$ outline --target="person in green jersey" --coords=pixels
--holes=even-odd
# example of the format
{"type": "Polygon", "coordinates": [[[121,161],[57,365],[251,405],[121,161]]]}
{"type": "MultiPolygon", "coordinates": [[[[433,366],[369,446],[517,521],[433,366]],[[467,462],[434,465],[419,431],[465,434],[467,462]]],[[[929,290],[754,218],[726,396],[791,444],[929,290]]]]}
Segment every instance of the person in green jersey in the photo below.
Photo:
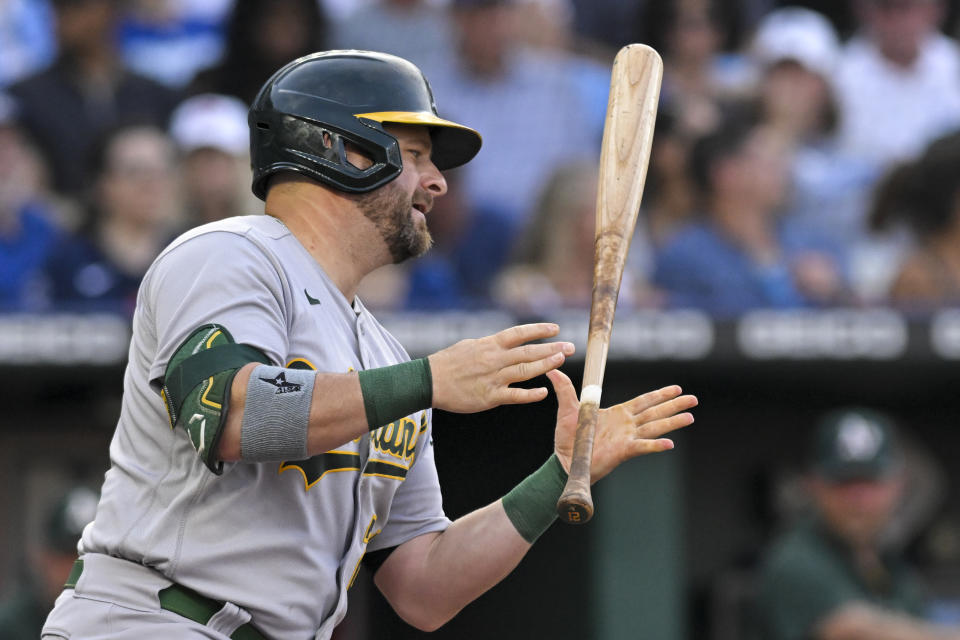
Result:
{"type": "Polygon", "coordinates": [[[775,541],[766,553],[759,576],[755,614],[759,635],[763,640],[927,640],[960,638],[960,631],[924,622],[924,591],[905,559],[895,550],[883,544],[883,535],[904,495],[905,481],[904,454],[897,430],[889,417],[875,411],[859,407],[832,411],[820,421],[812,443],[807,482],[813,508],[812,517],[802,521],[775,541]]]}

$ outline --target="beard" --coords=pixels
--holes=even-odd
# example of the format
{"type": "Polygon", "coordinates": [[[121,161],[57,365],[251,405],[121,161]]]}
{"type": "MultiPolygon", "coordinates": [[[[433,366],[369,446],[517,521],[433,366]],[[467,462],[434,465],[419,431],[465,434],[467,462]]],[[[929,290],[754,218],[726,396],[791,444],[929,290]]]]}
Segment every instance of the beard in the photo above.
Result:
{"type": "MultiPolygon", "coordinates": [[[[371,193],[357,195],[357,205],[367,219],[374,223],[385,243],[394,263],[398,264],[410,258],[422,256],[429,250],[434,242],[423,218],[412,215],[413,197],[407,194],[395,183],[390,183],[371,193]]],[[[430,195],[424,198],[429,202],[430,195]]]]}

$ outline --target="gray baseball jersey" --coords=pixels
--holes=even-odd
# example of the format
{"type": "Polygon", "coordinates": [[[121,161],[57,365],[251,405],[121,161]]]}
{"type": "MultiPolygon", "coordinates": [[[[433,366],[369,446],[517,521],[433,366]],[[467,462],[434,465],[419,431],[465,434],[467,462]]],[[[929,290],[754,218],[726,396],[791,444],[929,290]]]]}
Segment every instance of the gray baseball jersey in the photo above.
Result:
{"type": "Polygon", "coordinates": [[[268,216],[246,216],[212,223],[186,233],[163,252],[143,279],[135,314],[121,415],[110,449],[111,467],[107,473],[96,518],[81,540],[81,552],[106,554],[150,566],[176,582],[209,597],[233,603],[251,612],[255,625],[272,638],[328,638],[347,610],[346,592],[365,552],[392,547],[419,535],[450,526],[443,512],[433,455],[430,410],[419,412],[308,460],[269,464],[227,463],[219,476],[206,469],[182,428],[171,429],[158,387],[172,353],[194,329],[212,322],[226,327],[236,341],[257,347],[276,364],[338,373],[390,365],[409,359],[403,348],[357,300],[349,303],[305,249],[279,220],[268,216]]]}

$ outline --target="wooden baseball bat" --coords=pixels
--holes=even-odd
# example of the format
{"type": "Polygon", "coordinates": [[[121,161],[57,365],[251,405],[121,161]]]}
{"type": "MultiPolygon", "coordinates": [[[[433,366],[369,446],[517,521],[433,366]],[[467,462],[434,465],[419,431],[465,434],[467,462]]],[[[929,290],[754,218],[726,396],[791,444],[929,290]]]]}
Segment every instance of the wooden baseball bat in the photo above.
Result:
{"type": "Polygon", "coordinates": [[[558,516],[568,523],[585,523],[592,517],[594,509],[591,493],[591,461],[603,379],[615,310],[625,262],[634,230],[647,171],[662,77],[662,60],[656,51],[645,45],[631,43],[618,52],[613,64],[610,92],[601,148],[596,215],[594,275],[590,321],[577,427],[569,477],[557,505],[558,516]]]}

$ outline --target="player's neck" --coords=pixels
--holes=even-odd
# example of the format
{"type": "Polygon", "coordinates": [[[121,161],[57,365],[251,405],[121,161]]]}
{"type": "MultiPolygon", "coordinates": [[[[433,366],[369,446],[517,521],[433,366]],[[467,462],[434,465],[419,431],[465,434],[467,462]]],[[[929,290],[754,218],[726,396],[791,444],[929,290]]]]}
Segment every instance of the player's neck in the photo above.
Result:
{"type": "Polygon", "coordinates": [[[362,279],[373,270],[391,261],[376,228],[356,208],[352,201],[324,188],[315,185],[299,186],[291,188],[271,188],[266,203],[266,212],[282,221],[348,300],[352,302],[362,279]]]}

